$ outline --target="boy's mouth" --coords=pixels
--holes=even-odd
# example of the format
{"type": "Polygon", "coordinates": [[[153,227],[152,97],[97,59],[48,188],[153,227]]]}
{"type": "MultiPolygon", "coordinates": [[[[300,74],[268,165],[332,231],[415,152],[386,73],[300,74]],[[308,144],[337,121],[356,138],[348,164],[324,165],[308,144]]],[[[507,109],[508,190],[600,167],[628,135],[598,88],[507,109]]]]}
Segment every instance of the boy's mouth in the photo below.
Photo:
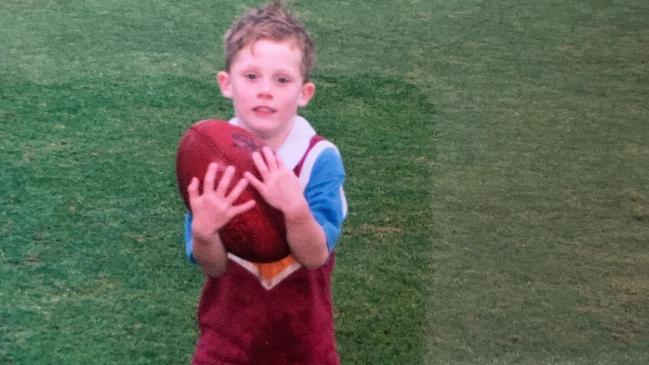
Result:
{"type": "Polygon", "coordinates": [[[275,109],[267,106],[256,106],[258,107],[254,107],[253,110],[256,114],[263,115],[269,115],[275,112],[275,109]]]}

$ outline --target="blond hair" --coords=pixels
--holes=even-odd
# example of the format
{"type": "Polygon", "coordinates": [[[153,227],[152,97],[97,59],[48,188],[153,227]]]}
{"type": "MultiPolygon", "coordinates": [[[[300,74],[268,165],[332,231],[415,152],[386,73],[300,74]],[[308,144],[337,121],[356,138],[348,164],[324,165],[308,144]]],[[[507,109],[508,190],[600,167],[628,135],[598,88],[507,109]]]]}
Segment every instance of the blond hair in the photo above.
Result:
{"type": "Polygon", "coordinates": [[[262,39],[266,39],[279,42],[288,41],[295,41],[302,52],[302,60],[301,71],[304,82],[308,81],[315,62],[315,45],[309,33],[301,21],[292,14],[278,1],[274,1],[264,6],[256,9],[249,10],[236,20],[226,33],[224,37],[225,63],[225,70],[229,72],[234,58],[240,50],[262,39]]]}

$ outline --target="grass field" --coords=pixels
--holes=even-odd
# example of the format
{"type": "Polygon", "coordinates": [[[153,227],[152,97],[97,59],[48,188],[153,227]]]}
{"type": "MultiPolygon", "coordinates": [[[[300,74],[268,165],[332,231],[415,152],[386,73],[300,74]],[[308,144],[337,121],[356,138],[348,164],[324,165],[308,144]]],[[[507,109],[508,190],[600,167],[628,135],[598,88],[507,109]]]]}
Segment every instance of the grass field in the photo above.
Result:
{"type": "MultiPolygon", "coordinates": [[[[293,1],[318,42],[317,97],[302,113],[342,149],[348,174],[346,190],[351,210],[339,248],[333,285],[340,356],[344,364],[649,364],[649,78],[649,6],[642,1],[409,1],[293,1]]],[[[0,2],[0,306],[0,364],[183,364],[189,362],[196,337],[195,310],[203,276],[186,261],[181,248],[182,205],[175,188],[174,165],[175,145],[186,126],[199,119],[230,116],[230,105],[220,97],[213,76],[222,65],[221,36],[235,15],[250,3],[227,1],[32,1],[0,2]]]]}
{"type": "Polygon", "coordinates": [[[461,5],[436,0],[434,26],[438,35],[433,36],[431,72],[424,89],[439,109],[438,144],[433,177],[433,209],[434,219],[432,299],[428,314],[429,325],[427,363],[528,364],[640,364],[649,362],[649,148],[648,72],[649,8],[642,2],[573,1],[569,2],[539,1],[524,5],[513,2],[465,2],[461,5]]]}

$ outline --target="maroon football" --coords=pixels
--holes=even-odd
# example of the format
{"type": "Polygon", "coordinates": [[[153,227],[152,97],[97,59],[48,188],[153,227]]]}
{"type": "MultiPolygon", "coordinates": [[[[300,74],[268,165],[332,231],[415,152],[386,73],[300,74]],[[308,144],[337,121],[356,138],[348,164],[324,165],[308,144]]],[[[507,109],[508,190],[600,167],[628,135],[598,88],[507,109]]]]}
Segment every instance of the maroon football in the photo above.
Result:
{"type": "MultiPolygon", "coordinates": [[[[217,182],[226,166],[232,165],[237,168],[230,187],[230,190],[247,170],[261,179],[252,159],[252,152],[260,150],[265,143],[244,129],[220,120],[204,120],[194,124],[183,135],[178,146],[176,158],[176,170],[178,186],[186,206],[190,210],[187,188],[194,176],[201,180],[199,191],[202,195],[203,181],[208,165],[212,162],[218,162],[217,182]]],[[[289,253],[283,216],[280,211],[268,205],[254,188],[249,185],[234,204],[240,204],[252,199],[257,202],[253,208],[231,219],[218,233],[227,251],[244,259],[255,262],[272,262],[286,257],[289,253]]]]}

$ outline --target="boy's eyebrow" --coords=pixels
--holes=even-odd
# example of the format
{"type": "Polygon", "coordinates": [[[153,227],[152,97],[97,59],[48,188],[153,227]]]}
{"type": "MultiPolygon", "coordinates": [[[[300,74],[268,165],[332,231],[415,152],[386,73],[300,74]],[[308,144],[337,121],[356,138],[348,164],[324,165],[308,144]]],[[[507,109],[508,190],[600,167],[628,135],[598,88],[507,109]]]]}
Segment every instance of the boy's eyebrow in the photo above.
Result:
{"type": "Polygon", "coordinates": [[[258,72],[260,68],[258,65],[252,64],[242,64],[240,68],[239,66],[241,72],[246,72],[253,71],[258,72]]]}
{"type": "MultiPolygon", "coordinates": [[[[300,74],[299,70],[295,71],[291,71],[291,69],[289,68],[281,68],[279,69],[273,70],[272,74],[284,74],[289,75],[300,74]]],[[[245,64],[241,67],[240,71],[243,72],[254,71],[258,72],[260,71],[260,67],[256,65],[252,64],[245,64]]]]}

